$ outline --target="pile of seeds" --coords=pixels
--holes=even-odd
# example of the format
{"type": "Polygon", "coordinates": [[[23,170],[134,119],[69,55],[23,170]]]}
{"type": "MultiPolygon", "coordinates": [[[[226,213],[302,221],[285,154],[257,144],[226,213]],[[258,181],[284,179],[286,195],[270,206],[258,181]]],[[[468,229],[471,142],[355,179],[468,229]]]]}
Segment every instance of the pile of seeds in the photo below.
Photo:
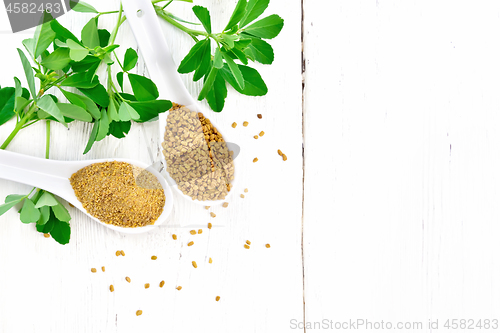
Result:
{"type": "Polygon", "coordinates": [[[177,184],[179,189],[194,200],[220,200],[225,198],[231,188],[231,182],[234,178],[233,152],[229,150],[222,136],[209,120],[200,113],[194,112],[183,106],[175,104],[168,114],[165,130],[164,142],[162,143],[163,151],[167,165],[167,171],[177,184]]]}
{"type": "Polygon", "coordinates": [[[81,169],[71,176],[70,181],[76,196],[88,213],[105,223],[123,227],[139,227],[153,224],[162,213],[165,202],[165,194],[155,176],[146,170],[135,168],[130,164],[123,162],[112,161],[114,162],[95,163],[81,169]],[[136,177],[140,179],[141,183],[147,187],[140,187],[136,181],[136,177]]]}

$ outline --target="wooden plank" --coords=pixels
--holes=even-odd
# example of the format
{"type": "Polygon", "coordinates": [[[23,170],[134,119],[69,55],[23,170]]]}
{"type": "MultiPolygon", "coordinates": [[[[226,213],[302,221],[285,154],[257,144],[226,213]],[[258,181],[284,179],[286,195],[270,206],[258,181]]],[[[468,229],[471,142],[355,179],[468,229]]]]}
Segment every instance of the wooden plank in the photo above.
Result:
{"type": "MultiPolygon", "coordinates": [[[[494,254],[500,250],[497,239],[499,210],[498,176],[499,124],[500,46],[497,36],[500,26],[498,2],[487,1],[472,7],[461,2],[367,1],[336,1],[318,7],[314,1],[304,0],[304,42],[306,64],[305,107],[305,200],[304,213],[305,307],[306,321],[313,323],[325,319],[340,322],[361,319],[374,321],[423,321],[440,319],[440,332],[447,318],[470,319],[493,319],[499,308],[499,265],[494,254]]],[[[360,326],[358,331],[373,331],[360,326]]]]}
{"type": "MultiPolygon", "coordinates": [[[[71,244],[61,246],[37,233],[32,225],[23,225],[13,210],[0,218],[0,332],[138,332],[197,332],[201,331],[240,332],[274,332],[286,330],[290,319],[302,316],[301,214],[302,208],[302,135],[300,51],[300,0],[284,7],[277,1],[273,1],[266,13],[279,13],[285,20],[285,30],[273,41],[276,63],[271,66],[255,65],[268,85],[268,96],[258,98],[241,96],[230,87],[225,110],[219,114],[212,113],[204,102],[206,114],[224,132],[234,131],[236,141],[242,148],[239,182],[227,208],[213,207],[208,211],[201,206],[175,195],[174,208],[166,226],[145,235],[125,235],[114,232],[91,221],[76,209],[68,208],[73,215],[71,244]],[[275,151],[279,148],[288,154],[288,161],[283,163],[275,151]],[[189,230],[203,228],[202,235],[191,236],[189,230]],[[115,257],[115,250],[125,250],[126,257],[115,257]],[[256,141],[252,136],[265,130],[265,136],[256,141]],[[247,239],[253,242],[249,251],[242,246],[247,239]],[[244,199],[238,197],[245,187],[249,189],[244,199]],[[134,315],[137,309],[144,310],[141,318],[134,315]],[[185,246],[191,239],[196,243],[193,247],[185,246]],[[114,284],[115,292],[109,293],[109,284],[114,284]],[[215,224],[212,230],[207,229],[207,222],[215,224]],[[214,211],[218,217],[210,218],[209,211],[214,211]],[[198,268],[194,269],[190,263],[197,260],[198,268]],[[161,290],[158,285],[162,279],[166,282],[161,290]],[[258,164],[251,163],[254,157],[260,158],[258,164]],[[89,272],[92,267],[98,268],[97,274],[89,272]],[[250,123],[247,128],[240,125],[246,120],[250,123]],[[230,125],[234,121],[239,124],[235,130],[230,125]],[[170,236],[175,233],[179,238],[176,242],[170,236]],[[133,281],[129,284],[124,280],[127,275],[133,281]],[[153,255],[159,256],[155,262],[149,258],[153,255]],[[151,283],[149,290],[144,288],[145,283],[151,283]],[[99,271],[101,266],[106,266],[106,272],[99,271]],[[257,113],[263,114],[263,119],[256,118],[257,113]],[[208,264],[209,257],[213,258],[213,264],[208,264]],[[215,296],[222,296],[216,303],[215,296]]],[[[70,124],[68,131],[55,123],[51,133],[51,159],[76,160],[115,156],[153,162],[144,146],[149,145],[155,156],[159,156],[158,130],[157,123],[135,124],[126,139],[107,138],[100,142],[86,155],[82,155],[91,127],[84,124],[70,124]]],[[[42,157],[44,153],[45,124],[37,124],[22,132],[12,143],[9,150],[42,157]]],[[[164,31],[177,64],[189,50],[193,40],[163,23],[164,31]]],[[[236,0],[227,3],[211,0],[197,3],[208,7],[212,14],[214,30],[220,30],[229,18],[236,0]]],[[[16,36],[10,41],[7,62],[14,64],[0,80],[1,86],[10,84],[12,75],[22,76],[22,71],[15,49],[26,36],[16,36]]],[[[117,38],[120,57],[127,47],[137,48],[131,32],[126,22],[117,38]]],[[[73,31],[78,31],[92,15],[75,13],[65,16],[61,21],[73,31]]],[[[30,187],[0,180],[0,199],[11,193],[25,193],[30,187]]],[[[171,11],[182,18],[195,21],[190,4],[173,2],[171,11]]],[[[106,2],[93,0],[88,2],[101,11],[118,9],[118,1],[106,2]]],[[[182,76],[190,92],[196,96],[202,85],[192,83],[190,76],[182,76]]],[[[112,28],[116,18],[113,14],[99,19],[100,27],[112,28]]],[[[148,73],[140,56],[137,73],[148,73]]],[[[1,127],[0,141],[9,133],[1,127]]]]}

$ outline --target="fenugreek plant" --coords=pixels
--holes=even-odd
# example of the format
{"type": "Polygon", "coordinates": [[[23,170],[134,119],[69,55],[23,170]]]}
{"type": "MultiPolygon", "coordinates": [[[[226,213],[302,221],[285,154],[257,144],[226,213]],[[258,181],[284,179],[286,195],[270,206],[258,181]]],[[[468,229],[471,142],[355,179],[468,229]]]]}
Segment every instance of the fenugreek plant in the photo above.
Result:
{"type": "MultiPolygon", "coordinates": [[[[153,120],[161,113],[170,109],[172,105],[170,101],[158,99],[159,95],[156,85],[147,77],[129,72],[137,65],[138,54],[129,47],[122,60],[117,57],[115,51],[119,46],[115,42],[120,27],[126,19],[121,8],[115,11],[100,12],[91,5],[81,1],[71,6],[73,11],[95,14],[82,29],[79,38],[53,18],[38,26],[33,37],[23,41],[25,50],[17,49],[28,85],[27,89],[22,87],[19,79],[14,77],[14,87],[0,88],[0,127],[15,117],[15,127],[0,147],[5,150],[16,135],[22,130],[40,121],[46,121],[46,158],[49,158],[51,121],[65,126],[72,121],[80,121],[93,124],[83,155],[89,152],[95,142],[111,135],[119,139],[128,134],[132,121],[141,122],[153,120]],[[98,23],[102,16],[112,14],[117,16],[114,30],[100,29],[98,23]],[[121,70],[117,73],[112,73],[111,66],[116,60],[121,70]],[[124,78],[129,81],[132,91],[124,92],[124,78]],[[59,101],[53,91],[59,91],[66,101],[59,101]],[[97,73],[100,68],[105,68],[104,78],[100,78],[97,73]]],[[[242,95],[261,96],[267,94],[267,87],[257,70],[249,66],[249,61],[270,64],[274,61],[273,48],[264,40],[276,37],[283,27],[283,20],[276,14],[259,19],[269,4],[269,0],[239,0],[224,30],[219,33],[212,33],[210,13],[206,7],[193,6],[193,11],[204,30],[191,29],[186,25],[201,25],[182,20],[166,10],[173,0],[154,0],[152,3],[159,17],[192,37],[195,43],[179,65],[178,73],[194,72],[193,81],[203,80],[203,86],[198,96],[199,100],[206,99],[212,110],[218,112],[222,111],[227,94],[227,83],[242,95]],[[215,42],[215,51],[212,55],[212,42],[215,42]]],[[[15,194],[7,196],[4,204],[0,205],[0,216],[20,203],[20,220],[24,223],[34,223],[39,232],[51,235],[58,243],[65,244],[69,242],[71,216],[63,204],[52,193],[34,187],[28,194],[22,195],[15,194]]],[[[179,0],[189,2],[193,0],[179,0]]]]}

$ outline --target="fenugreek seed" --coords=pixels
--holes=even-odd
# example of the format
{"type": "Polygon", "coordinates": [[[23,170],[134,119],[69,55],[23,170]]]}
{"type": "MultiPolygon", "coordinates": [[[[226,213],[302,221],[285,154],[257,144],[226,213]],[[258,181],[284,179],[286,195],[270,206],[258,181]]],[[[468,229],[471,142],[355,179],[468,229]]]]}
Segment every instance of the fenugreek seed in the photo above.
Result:
{"type": "Polygon", "coordinates": [[[114,286],[112,285],[111,284],[109,288],[111,293],[112,292],[114,291],[114,286]]]}
{"type": "Polygon", "coordinates": [[[178,286],[178,287],[175,288],[180,291],[182,288],[182,286],[178,286]]]}
{"type": "Polygon", "coordinates": [[[266,133],[263,131],[261,131],[259,134],[260,138],[261,137],[266,133]]]}
{"type": "Polygon", "coordinates": [[[210,207],[211,206],[205,206],[205,208],[207,211],[210,207]]]}
{"type": "Polygon", "coordinates": [[[248,240],[246,240],[246,244],[251,245],[251,242],[248,240]]]}
{"type": "Polygon", "coordinates": [[[151,284],[147,283],[144,285],[145,289],[147,289],[151,286],[149,285],[151,284]]]}
{"type": "Polygon", "coordinates": [[[160,288],[164,288],[163,287],[165,283],[163,280],[162,280],[159,285],[160,288]]]}
{"type": "Polygon", "coordinates": [[[196,231],[195,230],[191,230],[190,233],[190,234],[195,235],[196,233],[196,231]]]}
{"type": "Polygon", "coordinates": [[[44,236],[45,238],[49,238],[50,236],[50,234],[45,233],[44,236]]]}
{"type": "Polygon", "coordinates": [[[120,256],[121,254],[119,250],[117,251],[116,252],[116,256],[120,256]]]}
{"type": "Polygon", "coordinates": [[[216,216],[216,214],[212,212],[210,213],[211,217],[215,218],[216,216]]]}
{"type": "Polygon", "coordinates": [[[123,256],[125,256],[125,252],[122,250],[121,249],[120,254],[123,256]]]}
{"type": "Polygon", "coordinates": [[[254,139],[258,139],[260,137],[258,135],[254,135],[254,139]]]}
{"type": "Polygon", "coordinates": [[[258,161],[258,158],[254,158],[253,160],[253,164],[254,163],[258,161]]]}
{"type": "Polygon", "coordinates": [[[242,198],[245,198],[244,194],[240,194],[241,199],[242,198]]]}
{"type": "Polygon", "coordinates": [[[284,154],[282,155],[283,161],[286,161],[287,160],[287,156],[284,154]]]}
{"type": "Polygon", "coordinates": [[[245,243],[244,248],[249,249],[250,249],[250,246],[246,244],[245,243]]]}
{"type": "Polygon", "coordinates": [[[208,229],[212,229],[212,223],[208,223],[208,229]]]}
{"type": "Polygon", "coordinates": [[[177,240],[177,235],[175,234],[173,234],[172,237],[174,240],[177,240]]]}
{"type": "Polygon", "coordinates": [[[91,268],[91,272],[94,273],[98,272],[97,271],[96,268],[91,268]]]}
{"type": "Polygon", "coordinates": [[[197,268],[197,263],[194,261],[192,261],[192,264],[194,268],[197,268]]]}
{"type": "Polygon", "coordinates": [[[129,284],[131,281],[132,280],[128,277],[126,277],[125,279],[129,284]]]}
{"type": "Polygon", "coordinates": [[[211,264],[213,262],[211,256],[209,259],[209,263],[211,264]]]}
{"type": "Polygon", "coordinates": [[[191,246],[195,243],[192,241],[190,242],[186,245],[191,246]]]}
{"type": "Polygon", "coordinates": [[[266,246],[265,244],[266,248],[270,248],[271,247],[270,244],[266,244],[266,246]]]}
{"type": "Polygon", "coordinates": [[[248,188],[245,188],[244,191],[246,194],[248,192],[248,188]]]}
{"type": "Polygon", "coordinates": [[[216,296],[215,300],[218,301],[220,300],[220,296],[216,296]]]}
{"type": "Polygon", "coordinates": [[[136,312],[136,316],[138,316],[142,315],[143,311],[142,313],[142,310],[137,310],[136,312]]]}
{"type": "Polygon", "coordinates": [[[260,119],[262,119],[262,115],[261,114],[257,114],[257,117],[260,119]]]}
{"type": "Polygon", "coordinates": [[[229,204],[228,202],[224,202],[222,206],[225,208],[227,208],[229,204]]]}
{"type": "Polygon", "coordinates": [[[153,255],[151,258],[151,260],[156,260],[157,258],[158,257],[153,255]]]}
{"type": "Polygon", "coordinates": [[[280,156],[284,155],[283,154],[279,148],[277,151],[277,152],[279,155],[280,156]]]}
{"type": "Polygon", "coordinates": [[[235,122],[234,123],[233,121],[232,126],[234,129],[237,125],[237,123],[235,122]]]}
{"type": "Polygon", "coordinates": [[[105,266],[103,266],[101,268],[103,273],[104,271],[105,273],[105,266]]]}
{"type": "Polygon", "coordinates": [[[198,234],[202,234],[203,230],[202,232],[202,229],[199,229],[198,232],[198,234]]]}
{"type": "Polygon", "coordinates": [[[249,123],[246,121],[244,121],[243,124],[244,127],[248,126],[249,123]]]}
{"type": "Polygon", "coordinates": [[[68,203],[70,207],[75,208],[75,206],[73,204],[69,203],[68,203]]]}

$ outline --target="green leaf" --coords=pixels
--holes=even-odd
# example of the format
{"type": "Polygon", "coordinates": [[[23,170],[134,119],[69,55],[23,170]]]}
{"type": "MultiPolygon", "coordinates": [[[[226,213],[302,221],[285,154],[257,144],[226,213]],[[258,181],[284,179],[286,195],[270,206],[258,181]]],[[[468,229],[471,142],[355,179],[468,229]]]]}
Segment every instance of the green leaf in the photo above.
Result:
{"type": "Polygon", "coordinates": [[[109,129],[109,121],[106,109],[102,109],[101,112],[101,118],[99,121],[99,126],[95,141],[100,141],[106,137],[108,133],[109,129]]]}
{"type": "Polygon", "coordinates": [[[181,62],[178,69],[178,73],[189,73],[195,70],[199,67],[205,52],[206,52],[206,44],[209,43],[209,39],[205,39],[198,42],[193,46],[189,52],[181,62]]]}
{"type": "MultiPolygon", "coordinates": [[[[30,102],[25,98],[21,96],[22,97],[16,97],[15,102],[14,108],[15,112],[22,112],[30,102]]],[[[2,119],[1,121],[2,116],[0,111],[0,126],[2,123],[2,119]]]]}
{"type": "Polygon", "coordinates": [[[211,89],[216,77],[219,70],[217,68],[213,67],[212,67],[209,74],[208,75],[200,92],[198,98],[198,100],[203,100],[208,93],[211,89]]]}
{"type": "Polygon", "coordinates": [[[95,47],[100,46],[100,42],[99,37],[97,26],[97,20],[95,17],[90,19],[88,23],[83,27],[81,34],[81,39],[84,45],[91,49],[94,49],[95,47]]]}
{"type": "Polygon", "coordinates": [[[50,217],[50,207],[48,206],[44,206],[40,208],[39,208],[41,215],[38,221],[37,222],[38,225],[42,225],[46,224],[50,217]]]}
{"type": "Polygon", "coordinates": [[[56,220],[57,220],[49,208],[49,218],[47,222],[43,224],[39,223],[36,224],[36,230],[42,233],[50,233],[50,232],[52,229],[56,220]]]}
{"type": "Polygon", "coordinates": [[[158,99],[159,95],[156,85],[150,79],[143,76],[128,73],[128,77],[130,82],[135,96],[138,101],[146,101],[158,99]]]}
{"type": "Polygon", "coordinates": [[[252,42],[250,43],[248,47],[252,50],[252,54],[255,56],[255,60],[263,64],[271,64],[274,60],[274,54],[272,46],[265,41],[256,38],[252,38],[252,42]]]}
{"type": "Polygon", "coordinates": [[[55,219],[54,221],[54,225],[50,232],[50,234],[54,240],[63,245],[69,243],[71,232],[70,224],[68,222],[62,221],[55,219]]]}
{"type": "Polygon", "coordinates": [[[16,96],[16,89],[11,87],[5,87],[0,90],[0,126],[6,122],[11,119],[15,116],[15,110],[14,112],[16,96]]]}
{"type": "Polygon", "coordinates": [[[200,21],[205,29],[209,34],[212,33],[211,27],[211,23],[210,14],[207,8],[197,5],[192,7],[192,9],[194,13],[200,21]]]}
{"type": "Polygon", "coordinates": [[[50,192],[44,191],[43,192],[43,193],[37,202],[35,208],[40,208],[44,206],[54,206],[58,204],[58,202],[55,198],[50,192]]]}
{"type": "Polygon", "coordinates": [[[196,70],[194,74],[193,79],[195,81],[197,81],[207,74],[210,69],[211,53],[211,44],[209,39],[208,41],[205,45],[205,50],[204,50],[200,64],[196,70]]]}
{"type": "Polygon", "coordinates": [[[51,20],[50,23],[52,29],[56,34],[56,38],[66,43],[68,39],[70,39],[78,43],[79,43],[79,40],[69,30],[64,27],[56,20],[51,20]]]}
{"type": "Polygon", "coordinates": [[[120,121],[113,121],[110,123],[109,130],[109,134],[110,134],[119,139],[124,138],[126,134],[128,134],[129,131],[131,127],[131,121],[122,122],[120,121]]]}
{"type": "Polygon", "coordinates": [[[34,58],[34,54],[35,42],[34,38],[27,38],[29,39],[24,39],[22,42],[25,48],[31,56],[31,58],[34,58]]]}
{"type": "Polygon", "coordinates": [[[137,122],[144,122],[149,121],[157,117],[159,113],[162,113],[169,110],[172,106],[171,102],[167,100],[153,100],[151,101],[147,101],[143,102],[137,101],[132,101],[128,102],[134,109],[138,113],[140,117],[139,119],[133,119],[137,122]]]}
{"type": "Polygon", "coordinates": [[[83,108],[79,106],[73,104],[63,103],[57,103],[57,105],[64,117],[65,117],[85,122],[91,122],[93,121],[93,117],[83,108]]]}
{"type": "Polygon", "coordinates": [[[84,154],[88,153],[92,147],[95,141],[96,137],[98,131],[99,123],[100,122],[96,121],[93,126],[93,128],[89,137],[88,143],[87,144],[83,153],[84,154]]]}
{"type": "Polygon", "coordinates": [[[126,102],[122,102],[120,106],[119,111],[118,113],[121,121],[137,120],[141,117],[140,116],[137,112],[131,105],[126,102]]]}
{"type": "MultiPolygon", "coordinates": [[[[110,35],[111,35],[109,31],[105,29],[98,29],[98,34],[100,43],[100,47],[104,48],[108,45],[110,37],[110,35]]],[[[106,50],[106,52],[110,52],[111,51],[106,50]]]]}
{"type": "Polygon", "coordinates": [[[119,118],[115,102],[111,96],[110,95],[110,100],[109,105],[107,109],[107,114],[109,121],[119,121],[119,118]]]}
{"type": "Polygon", "coordinates": [[[58,203],[58,204],[54,206],[51,207],[52,210],[56,218],[60,221],[69,222],[71,219],[71,217],[68,211],[64,206],[64,205],[59,202],[58,203]]]}
{"type": "Polygon", "coordinates": [[[248,63],[247,57],[245,53],[244,54],[241,50],[234,48],[227,52],[230,53],[231,53],[237,58],[245,65],[249,64],[248,63]]]}
{"type": "Polygon", "coordinates": [[[85,95],[92,100],[97,104],[103,107],[107,107],[109,103],[109,96],[106,90],[102,84],[98,83],[95,87],[87,89],[79,88],[78,89],[85,95]]]}
{"type": "Polygon", "coordinates": [[[136,66],[138,60],[138,56],[136,51],[134,49],[130,48],[129,47],[126,51],[124,58],[123,69],[123,70],[128,72],[136,66]]]}
{"type": "Polygon", "coordinates": [[[225,99],[227,96],[227,90],[226,83],[220,71],[218,71],[217,75],[211,89],[207,94],[205,98],[206,98],[209,105],[213,111],[217,112],[221,112],[223,108],[225,103],[225,99]]]}
{"type": "Polygon", "coordinates": [[[245,9],[247,5],[247,1],[245,0],[239,0],[226,27],[225,27],[223,31],[225,31],[229,30],[235,26],[237,24],[238,24],[245,14],[245,9]]]}
{"type": "Polygon", "coordinates": [[[247,5],[245,14],[241,20],[240,23],[240,28],[242,28],[253,21],[261,15],[268,6],[269,4],[269,0],[249,0],[247,5]]]}
{"type": "Polygon", "coordinates": [[[70,8],[74,11],[84,13],[93,13],[97,14],[99,13],[94,7],[87,3],[82,1],[77,2],[71,1],[70,2],[70,8]]]}
{"type": "Polygon", "coordinates": [[[18,52],[21,59],[21,60],[25,74],[27,79],[28,85],[31,95],[36,102],[37,98],[35,87],[35,83],[34,80],[33,71],[30,63],[22,51],[18,47],[18,52]]]}
{"type": "Polygon", "coordinates": [[[240,50],[242,50],[246,48],[251,43],[251,39],[249,38],[245,38],[234,42],[234,47],[240,50]]]}
{"type": "Polygon", "coordinates": [[[62,114],[57,105],[52,98],[48,95],[43,95],[39,100],[37,104],[39,108],[55,118],[56,120],[62,124],[67,127],[67,125],[62,114]]]}
{"type": "Polygon", "coordinates": [[[244,89],[245,85],[245,83],[241,72],[238,66],[234,61],[227,53],[223,53],[223,56],[230,70],[238,85],[240,89],[244,89]]]}
{"type": "Polygon", "coordinates": [[[23,201],[26,197],[25,195],[10,195],[5,198],[5,203],[1,205],[0,206],[0,216],[2,215],[13,207],[17,204],[23,201]]]}
{"type": "Polygon", "coordinates": [[[20,80],[16,77],[14,77],[15,87],[15,97],[19,97],[23,95],[23,89],[20,80]]]}
{"type": "Polygon", "coordinates": [[[88,72],[82,72],[84,73],[79,73],[73,74],[61,82],[61,86],[66,86],[71,87],[82,88],[86,89],[93,88],[99,84],[99,80],[95,77],[94,76],[94,80],[90,81],[89,80],[87,76],[88,72]]]}
{"type": "Polygon", "coordinates": [[[41,215],[40,211],[36,208],[35,207],[34,203],[28,198],[24,199],[24,203],[20,214],[20,218],[21,222],[26,223],[36,223],[39,219],[41,215]]]}
{"type": "Polygon", "coordinates": [[[56,36],[56,34],[51,28],[50,22],[47,22],[37,26],[34,37],[34,58],[37,59],[48,47],[54,40],[56,36]]]}
{"type": "Polygon", "coordinates": [[[222,36],[223,41],[227,44],[230,49],[234,48],[234,43],[238,38],[238,36],[232,35],[228,35],[223,33],[222,36]]]}
{"type": "Polygon", "coordinates": [[[81,96],[64,90],[60,88],[61,91],[68,100],[69,101],[73,104],[85,109],[86,109],[86,104],[82,101],[81,96]]]}
{"type": "Polygon", "coordinates": [[[123,78],[124,72],[119,72],[116,74],[117,80],[118,82],[122,92],[123,92],[123,78]]]}
{"type": "Polygon", "coordinates": [[[236,90],[241,93],[245,95],[252,96],[262,96],[266,94],[268,90],[266,84],[262,79],[258,71],[250,67],[242,65],[238,65],[244,79],[245,84],[245,88],[241,89],[235,79],[227,65],[224,65],[222,71],[222,75],[227,82],[236,90]]]}
{"type": "Polygon", "coordinates": [[[84,72],[94,67],[99,65],[101,61],[100,59],[90,55],[89,55],[81,61],[79,62],[75,62],[71,63],[71,68],[72,68],[74,72],[84,72]]]}
{"type": "Polygon", "coordinates": [[[43,60],[41,64],[45,67],[52,70],[61,70],[67,66],[68,66],[71,60],[70,56],[69,55],[70,52],[68,48],[58,48],[43,60]]]}
{"type": "Polygon", "coordinates": [[[271,39],[277,36],[280,32],[283,27],[284,23],[283,19],[277,15],[273,14],[258,21],[249,26],[242,30],[246,33],[258,37],[266,39],[271,39]]]}
{"type": "Polygon", "coordinates": [[[215,51],[214,60],[213,65],[214,67],[219,69],[223,67],[223,60],[222,53],[219,47],[217,47],[215,51]]]}
{"type": "Polygon", "coordinates": [[[74,42],[73,40],[69,39],[68,41],[67,39],[67,44],[70,49],[70,53],[69,54],[71,59],[78,62],[79,61],[83,60],[89,53],[89,51],[78,43],[74,42]]]}
{"type": "Polygon", "coordinates": [[[86,106],[86,110],[90,113],[95,120],[99,120],[101,115],[99,109],[95,103],[89,98],[85,96],[77,95],[85,105],[86,106]]]}

